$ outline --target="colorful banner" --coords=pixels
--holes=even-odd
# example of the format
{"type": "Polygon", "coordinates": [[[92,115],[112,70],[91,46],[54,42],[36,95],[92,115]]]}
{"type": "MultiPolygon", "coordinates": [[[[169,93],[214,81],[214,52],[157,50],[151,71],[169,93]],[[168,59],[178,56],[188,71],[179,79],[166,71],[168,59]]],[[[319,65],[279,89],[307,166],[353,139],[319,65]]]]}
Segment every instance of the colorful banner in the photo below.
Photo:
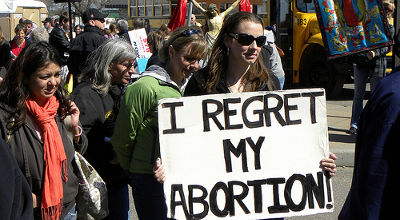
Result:
{"type": "Polygon", "coordinates": [[[315,0],[316,11],[321,31],[328,57],[330,59],[357,53],[363,51],[388,46],[392,44],[392,38],[388,27],[388,23],[381,0],[315,0]]]}

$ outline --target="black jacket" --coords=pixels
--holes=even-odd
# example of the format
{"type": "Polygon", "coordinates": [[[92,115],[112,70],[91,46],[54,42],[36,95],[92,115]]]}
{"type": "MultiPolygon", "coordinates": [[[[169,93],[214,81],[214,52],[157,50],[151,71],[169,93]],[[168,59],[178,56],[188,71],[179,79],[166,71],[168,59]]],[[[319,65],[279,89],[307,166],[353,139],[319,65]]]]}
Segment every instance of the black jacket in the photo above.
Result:
{"type": "Polygon", "coordinates": [[[0,213],[1,219],[25,220],[33,220],[33,205],[31,192],[29,186],[9,148],[9,147],[4,140],[0,138],[0,172],[2,176],[0,179],[0,213]]]}
{"type": "Polygon", "coordinates": [[[94,26],[86,25],[84,28],[84,32],[80,34],[75,38],[71,44],[70,51],[70,56],[68,60],[68,66],[69,72],[74,75],[74,88],[76,85],[77,79],[81,72],[84,67],[84,65],[88,56],[92,51],[96,49],[107,40],[104,36],[104,31],[94,26]]]}
{"type": "Polygon", "coordinates": [[[118,34],[120,38],[125,40],[131,44],[130,38],[128,32],[129,31],[120,31],[118,34]]]}
{"type": "MultiPolygon", "coordinates": [[[[189,96],[204,95],[209,94],[204,88],[204,87],[206,80],[207,73],[209,72],[206,67],[194,73],[190,79],[186,87],[184,92],[184,96],[189,96]]],[[[230,93],[230,92],[222,75],[219,81],[216,86],[210,94],[230,93]]],[[[270,74],[270,80],[272,88],[271,90],[268,85],[269,84],[265,84],[256,90],[258,91],[267,91],[274,90],[280,88],[279,83],[279,81],[274,75],[270,74]]]]}
{"type": "Polygon", "coordinates": [[[80,110],[80,121],[87,136],[89,143],[88,148],[84,156],[99,173],[107,185],[107,188],[116,187],[120,187],[127,184],[127,180],[124,172],[118,164],[111,164],[110,161],[114,159],[114,151],[109,141],[113,133],[117,116],[118,115],[121,98],[124,92],[125,88],[124,86],[112,85],[109,90],[108,94],[102,95],[92,88],[90,83],[86,82],[81,82],[73,91],[71,95],[72,99],[80,110]]]}
{"type": "MultiPolygon", "coordinates": [[[[10,115],[10,108],[3,103],[0,103],[0,137],[8,142],[12,153],[16,159],[19,167],[30,185],[31,191],[35,194],[39,201],[41,201],[42,192],[42,188],[44,180],[44,172],[45,168],[43,146],[43,142],[37,134],[31,117],[27,114],[26,122],[10,135],[7,125],[10,115]]],[[[68,136],[69,132],[63,122],[57,115],[55,119],[62,139],[67,160],[68,181],[63,186],[63,203],[62,216],[65,216],[75,203],[75,198],[78,192],[78,179],[74,172],[72,164],[74,157],[75,150],[84,153],[87,147],[87,141],[86,136],[82,133],[80,140],[81,144],[72,143],[68,136]]],[[[40,216],[40,208],[35,208],[35,217],[40,216]]]]}
{"type": "Polygon", "coordinates": [[[56,50],[62,59],[63,64],[66,65],[67,63],[67,58],[66,53],[70,52],[69,51],[70,43],[68,38],[64,30],[58,25],[57,26],[53,28],[53,29],[49,35],[49,44],[53,46],[56,50]]]}
{"type": "Polygon", "coordinates": [[[163,66],[163,65],[158,55],[158,53],[153,53],[149,59],[146,65],[146,69],[150,67],[152,65],[154,65],[163,66]]]}
{"type": "Polygon", "coordinates": [[[6,40],[2,40],[4,41],[0,41],[0,67],[5,67],[7,70],[8,68],[12,58],[11,55],[10,50],[11,52],[11,47],[8,41],[6,40]]]}

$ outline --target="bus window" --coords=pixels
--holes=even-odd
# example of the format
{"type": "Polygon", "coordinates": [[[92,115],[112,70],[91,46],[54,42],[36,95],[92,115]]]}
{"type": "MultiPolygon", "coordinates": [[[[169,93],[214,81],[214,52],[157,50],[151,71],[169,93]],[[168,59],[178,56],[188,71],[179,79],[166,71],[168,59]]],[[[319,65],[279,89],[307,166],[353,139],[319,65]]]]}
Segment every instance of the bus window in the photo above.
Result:
{"type": "Polygon", "coordinates": [[[312,0],[311,1],[309,0],[299,0],[295,2],[297,3],[297,9],[300,11],[308,13],[313,13],[315,12],[315,8],[314,4],[312,0]]]}
{"type": "Polygon", "coordinates": [[[280,3],[279,7],[280,13],[279,11],[280,19],[280,27],[290,28],[290,5],[289,1],[281,1],[278,3],[280,3]]]}

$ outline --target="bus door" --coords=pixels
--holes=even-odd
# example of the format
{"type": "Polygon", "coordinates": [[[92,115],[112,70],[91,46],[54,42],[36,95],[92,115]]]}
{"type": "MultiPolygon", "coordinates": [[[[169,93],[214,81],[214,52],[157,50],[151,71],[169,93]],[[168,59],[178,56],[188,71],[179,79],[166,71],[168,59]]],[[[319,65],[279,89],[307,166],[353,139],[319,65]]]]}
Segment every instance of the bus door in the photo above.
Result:
{"type": "Polygon", "coordinates": [[[284,51],[285,55],[281,58],[282,62],[285,72],[285,77],[287,82],[292,82],[292,63],[293,57],[292,53],[293,49],[293,40],[292,38],[293,34],[291,6],[291,0],[271,0],[270,7],[270,14],[271,12],[270,21],[270,26],[276,24],[277,33],[277,37],[276,44],[284,51]]]}

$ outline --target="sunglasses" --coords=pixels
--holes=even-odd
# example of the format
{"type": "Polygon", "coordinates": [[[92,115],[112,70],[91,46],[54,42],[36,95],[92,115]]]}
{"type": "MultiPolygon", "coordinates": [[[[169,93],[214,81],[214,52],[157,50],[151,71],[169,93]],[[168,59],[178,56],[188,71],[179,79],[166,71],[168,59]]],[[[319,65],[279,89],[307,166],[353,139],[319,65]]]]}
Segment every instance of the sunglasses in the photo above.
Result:
{"type": "Polygon", "coordinates": [[[200,31],[202,30],[192,29],[188,29],[186,30],[177,36],[177,38],[182,37],[188,37],[195,34],[200,34],[200,36],[202,32],[200,31]]]}
{"type": "Polygon", "coordinates": [[[231,37],[236,39],[241,45],[248,46],[254,42],[255,40],[258,47],[262,47],[266,42],[266,36],[260,36],[256,38],[253,35],[241,33],[229,33],[228,35],[231,37]]]}
{"type": "Polygon", "coordinates": [[[131,62],[127,63],[122,63],[121,65],[126,67],[127,69],[131,69],[132,67],[136,68],[137,66],[137,62],[131,62]]]}

